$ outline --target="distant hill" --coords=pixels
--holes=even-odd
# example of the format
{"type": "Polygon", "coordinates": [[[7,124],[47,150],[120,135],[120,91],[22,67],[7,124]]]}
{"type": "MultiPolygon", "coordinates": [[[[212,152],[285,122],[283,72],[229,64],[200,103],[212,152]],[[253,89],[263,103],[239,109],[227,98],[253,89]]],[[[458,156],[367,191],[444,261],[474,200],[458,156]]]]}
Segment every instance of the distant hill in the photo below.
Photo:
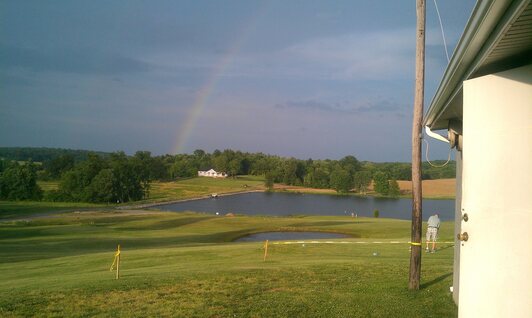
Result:
{"type": "Polygon", "coordinates": [[[86,150],[63,149],[61,148],[52,148],[40,147],[36,148],[32,147],[0,147],[0,158],[8,160],[23,161],[31,160],[35,162],[45,162],[50,161],[64,155],[69,155],[73,157],[76,162],[86,160],[89,153],[95,153],[101,156],[107,157],[111,154],[107,152],[90,151],[86,150]]]}

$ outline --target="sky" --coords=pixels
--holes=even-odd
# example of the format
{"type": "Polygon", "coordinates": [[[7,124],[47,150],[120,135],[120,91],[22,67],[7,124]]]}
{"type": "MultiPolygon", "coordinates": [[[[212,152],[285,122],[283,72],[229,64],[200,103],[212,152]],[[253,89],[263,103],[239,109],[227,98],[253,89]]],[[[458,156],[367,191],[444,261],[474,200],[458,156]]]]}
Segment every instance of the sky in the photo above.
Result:
{"type": "MultiPolygon", "coordinates": [[[[218,1],[136,1],[12,1],[0,0],[0,147],[52,147],[133,153],[139,150],[151,151],[155,155],[231,149],[307,159],[338,159],[351,154],[360,160],[411,162],[411,136],[415,62],[415,35],[416,17],[414,0],[342,1],[281,0],[277,1],[232,0],[218,1]]],[[[427,0],[425,111],[443,75],[447,61],[434,1],[427,0]]],[[[474,0],[438,0],[449,55],[454,50],[475,4],[474,0]]],[[[430,139],[430,159],[448,159],[448,145],[430,139]]]]}

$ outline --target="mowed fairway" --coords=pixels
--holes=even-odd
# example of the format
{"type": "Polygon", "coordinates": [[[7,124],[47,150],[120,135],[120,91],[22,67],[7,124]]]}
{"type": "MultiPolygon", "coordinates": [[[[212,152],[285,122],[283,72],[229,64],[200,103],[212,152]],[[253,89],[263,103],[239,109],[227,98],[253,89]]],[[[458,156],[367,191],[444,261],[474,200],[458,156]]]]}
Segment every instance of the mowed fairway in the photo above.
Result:
{"type": "Polygon", "coordinates": [[[17,219],[29,217],[44,216],[48,214],[77,210],[83,210],[99,208],[99,207],[108,208],[108,205],[76,202],[57,202],[35,201],[0,201],[0,220],[5,219],[17,219]]]}
{"type": "Polygon", "coordinates": [[[239,176],[235,178],[219,178],[219,179],[204,177],[198,177],[169,182],[163,182],[155,181],[150,184],[150,189],[148,199],[139,202],[141,203],[180,200],[207,196],[216,193],[220,194],[225,193],[233,193],[246,191],[265,190],[263,177],[251,176],[239,176]]]}
{"type": "MultiPolygon", "coordinates": [[[[145,200],[133,202],[136,204],[182,200],[201,197],[208,196],[214,193],[220,194],[229,193],[233,193],[258,190],[261,191],[265,190],[264,183],[264,177],[258,176],[245,175],[241,176],[225,178],[219,178],[197,177],[180,179],[175,181],[154,181],[150,183],[148,194],[145,200]]],[[[39,181],[38,184],[44,191],[57,190],[59,187],[59,181],[39,181]]]]}
{"type": "MultiPolygon", "coordinates": [[[[169,213],[140,211],[110,212],[74,213],[27,221],[0,221],[0,269],[2,276],[0,287],[0,316],[59,316],[90,317],[94,316],[143,317],[169,316],[174,317],[456,317],[456,308],[449,292],[452,281],[452,246],[444,243],[436,254],[423,254],[422,287],[418,292],[407,291],[409,257],[408,244],[411,222],[402,220],[337,217],[217,217],[193,213],[169,213]],[[337,243],[316,244],[270,245],[268,260],[263,263],[263,243],[230,243],[236,238],[248,233],[272,230],[316,230],[352,234],[352,239],[329,240],[337,243]],[[120,279],[116,281],[109,270],[118,242],[122,246],[120,279]]],[[[452,240],[452,222],[442,224],[441,240],[452,240]]]]}

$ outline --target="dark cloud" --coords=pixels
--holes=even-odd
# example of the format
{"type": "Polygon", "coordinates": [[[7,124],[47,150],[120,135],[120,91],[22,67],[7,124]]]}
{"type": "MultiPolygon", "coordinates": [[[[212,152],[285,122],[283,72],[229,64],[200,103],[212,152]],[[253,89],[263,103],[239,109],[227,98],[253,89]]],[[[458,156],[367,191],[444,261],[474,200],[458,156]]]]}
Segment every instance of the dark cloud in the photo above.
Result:
{"type": "Polygon", "coordinates": [[[386,100],[379,100],[381,101],[377,101],[367,104],[369,105],[361,106],[356,108],[356,112],[381,113],[398,112],[403,112],[405,108],[401,105],[392,101],[386,100]]]}
{"type": "Polygon", "coordinates": [[[380,100],[358,105],[351,105],[343,106],[342,103],[332,103],[332,104],[310,100],[308,101],[289,101],[283,104],[278,104],[274,106],[279,109],[291,109],[314,110],[325,112],[340,114],[349,114],[372,113],[381,113],[379,114],[391,113],[402,114],[405,107],[397,103],[386,100],[380,100]]]}
{"type": "Polygon", "coordinates": [[[0,65],[3,69],[16,68],[23,68],[38,72],[53,71],[69,73],[88,74],[116,74],[138,72],[144,72],[152,69],[149,64],[132,58],[110,53],[105,53],[87,49],[40,50],[36,49],[5,46],[3,44],[0,48],[0,65]]]}
{"type": "Polygon", "coordinates": [[[275,108],[284,109],[290,109],[290,108],[310,110],[316,110],[328,112],[344,112],[347,110],[330,105],[326,103],[314,101],[289,101],[283,104],[277,104],[275,108]]]}

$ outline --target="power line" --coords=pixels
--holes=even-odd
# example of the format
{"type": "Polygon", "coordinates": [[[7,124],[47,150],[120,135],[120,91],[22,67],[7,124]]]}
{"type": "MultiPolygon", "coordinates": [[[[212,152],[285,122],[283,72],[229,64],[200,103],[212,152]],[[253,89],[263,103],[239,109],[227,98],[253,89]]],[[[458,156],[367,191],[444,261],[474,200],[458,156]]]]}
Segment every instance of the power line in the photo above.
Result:
{"type": "Polygon", "coordinates": [[[448,63],[450,62],[449,54],[448,53],[446,41],[444,31],[440,14],[436,0],[434,0],[434,2],[437,14],[439,21],[441,31],[444,45],[444,47],[448,63]]]}

